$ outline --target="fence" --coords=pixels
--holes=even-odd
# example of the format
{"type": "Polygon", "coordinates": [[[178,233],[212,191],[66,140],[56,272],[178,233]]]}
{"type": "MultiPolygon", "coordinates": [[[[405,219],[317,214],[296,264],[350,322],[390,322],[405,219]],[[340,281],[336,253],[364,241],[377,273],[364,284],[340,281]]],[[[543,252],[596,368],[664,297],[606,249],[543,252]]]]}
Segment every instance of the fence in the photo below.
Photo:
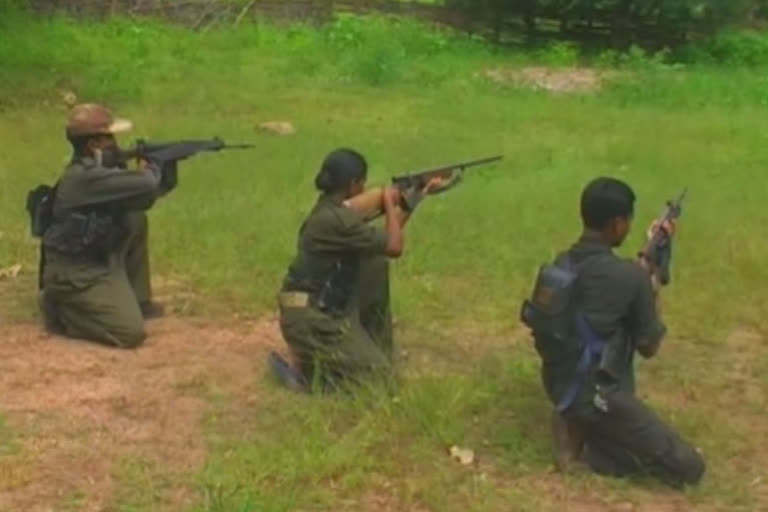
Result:
{"type": "Polygon", "coordinates": [[[392,0],[254,0],[243,2],[219,0],[32,0],[33,7],[39,12],[46,13],[61,11],[74,16],[104,18],[117,15],[128,16],[146,16],[159,17],[197,27],[217,22],[230,22],[239,23],[246,19],[264,18],[277,21],[304,22],[315,24],[328,23],[336,13],[345,12],[360,14],[379,13],[414,17],[463,29],[469,28],[463,15],[456,10],[439,5],[392,0]]]}
{"type": "Polygon", "coordinates": [[[395,0],[79,0],[30,0],[34,7],[41,12],[63,11],[72,15],[102,18],[118,15],[160,17],[185,24],[197,29],[220,23],[238,24],[247,19],[264,18],[279,22],[301,22],[319,25],[330,22],[337,13],[345,12],[360,14],[376,13],[415,17],[426,21],[485,36],[496,43],[533,37],[572,40],[625,47],[630,43],[638,43],[649,48],[683,43],[690,27],[674,28],[667,24],[618,19],[612,11],[592,10],[587,17],[577,17],[571,20],[555,9],[541,9],[536,12],[524,10],[490,18],[472,17],[465,11],[435,3],[395,0]]]}

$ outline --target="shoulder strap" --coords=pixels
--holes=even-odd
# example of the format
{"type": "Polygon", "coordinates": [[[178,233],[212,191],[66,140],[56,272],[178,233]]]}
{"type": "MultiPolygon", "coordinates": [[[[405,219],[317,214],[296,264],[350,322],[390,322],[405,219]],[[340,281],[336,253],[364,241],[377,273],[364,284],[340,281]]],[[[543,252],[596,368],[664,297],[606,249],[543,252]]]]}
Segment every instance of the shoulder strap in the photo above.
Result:
{"type": "Polygon", "coordinates": [[[591,264],[603,254],[601,253],[589,255],[577,262],[574,262],[574,258],[570,249],[560,254],[556,260],[556,264],[561,262],[563,267],[577,274],[581,273],[587,266],[591,264]]]}

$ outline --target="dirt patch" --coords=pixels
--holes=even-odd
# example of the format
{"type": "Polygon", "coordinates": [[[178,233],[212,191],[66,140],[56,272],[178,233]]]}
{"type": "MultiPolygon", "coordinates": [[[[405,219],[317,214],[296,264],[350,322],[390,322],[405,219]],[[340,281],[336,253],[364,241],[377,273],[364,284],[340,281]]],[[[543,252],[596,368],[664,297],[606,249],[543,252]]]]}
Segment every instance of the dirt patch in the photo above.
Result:
{"type": "MultiPolygon", "coordinates": [[[[723,406],[728,407],[734,403],[741,403],[743,409],[750,410],[758,416],[763,415],[768,405],[768,398],[765,391],[763,360],[760,356],[760,349],[765,346],[765,337],[759,332],[745,327],[731,332],[724,341],[725,345],[722,356],[724,388],[719,397],[723,406]]],[[[762,432],[763,438],[768,438],[768,429],[763,428],[762,432]]]]}
{"type": "MultiPolygon", "coordinates": [[[[617,486],[613,488],[600,485],[601,480],[616,484],[613,480],[592,475],[574,476],[567,477],[553,470],[550,474],[526,475],[514,480],[505,479],[499,475],[491,476],[500,488],[512,488],[537,497],[537,510],[546,511],[589,512],[688,512],[694,510],[698,512],[729,512],[733,509],[694,502],[683,494],[669,489],[658,487],[651,492],[639,486],[633,487],[617,486]]],[[[489,468],[488,473],[493,475],[493,470],[489,468]]]]}
{"type": "Polygon", "coordinates": [[[70,510],[95,511],[108,510],[118,494],[126,499],[120,487],[122,476],[140,471],[142,478],[164,481],[160,508],[155,501],[152,510],[177,510],[194,500],[197,494],[191,479],[206,459],[206,446],[200,425],[211,394],[224,394],[233,399],[253,402],[258,393],[266,351],[283,345],[276,322],[268,320],[223,327],[196,321],[171,318],[148,323],[150,335],[145,346],[136,351],[120,351],[88,343],[48,336],[35,325],[7,326],[0,344],[0,410],[19,450],[15,454],[0,456],[0,510],[29,511],[70,510]]]}
{"type": "MultiPolygon", "coordinates": [[[[116,511],[120,504],[134,510],[180,511],[200,500],[195,478],[208,456],[202,425],[210,403],[247,404],[247,408],[228,407],[215,409],[233,427],[250,428],[248,415],[260,402],[265,391],[262,386],[266,351],[283,347],[276,320],[217,322],[186,318],[170,318],[148,323],[150,335],[145,346],[135,351],[122,351],[46,335],[34,324],[6,326],[0,343],[0,511],[116,511]]],[[[672,492],[604,486],[594,477],[569,479],[561,475],[538,472],[514,477],[481,464],[480,469],[494,483],[494,492],[508,493],[510,497],[532,495],[542,510],[641,512],[713,511],[738,509],[704,504],[672,492]]],[[[759,451],[766,441],[762,408],[764,395],[749,389],[761,367],[754,356],[754,347],[763,346],[764,334],[740,329],[723,341],[728,347],[725,359],[727,386],[712,396],[751,396],[755,411],[733,413],[734,432],[750,432],[750,449],[759,451]]],[[[441,364],[451,371],[466,370],[468,360],[478,357],[478,332],[470,328],[458,332],[457,359],[439,359],[434,348],[445,342],[431,332],[430,345],[420,346],[415,339],[427,334],[409,326],[403,344],[412,354],[406,365],[419,369],[441,364]]],[[[402,489],[380,483],[357,498],[338,503],[338,510],[403,510],[402,489]]],[[[757,466],[762,457],[745,456],[743,465],[728,461],[728,469],[737,468],[750,479],[749,488],[757,503],[765,503],[768,488],[757,466]]],[[[525,331],[504,336],[481,338],[494,350],[530,350],[525,331]]],[[[529,395],[534,391],[515,388],[514,393],[529,395]]],[[[409,509],[422,510],[409,503],[409,509]]]]}
{"type": "Polygon", "coordinates": [[[492,81],[499,84],[506,85],[510,84],[522,87],[546,91],[558,94],[571,93],[586,93],[600,91],[606,80],[613,76],[609,73],[587,68],[558,68],[536,67],[526,67],[521,69],[508,69],[500,68],[485,70],[484,75],[492,81]]]}

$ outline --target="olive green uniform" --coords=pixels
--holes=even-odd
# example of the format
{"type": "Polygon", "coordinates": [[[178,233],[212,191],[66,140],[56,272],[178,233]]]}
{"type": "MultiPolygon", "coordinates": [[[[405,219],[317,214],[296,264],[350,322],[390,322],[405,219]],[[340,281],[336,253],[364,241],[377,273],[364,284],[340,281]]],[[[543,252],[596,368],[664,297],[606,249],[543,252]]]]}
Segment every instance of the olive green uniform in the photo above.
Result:
{"type": "Polygon", "coordinates": [[[385,354],[390,358],[394,356],[393,330],[390,303],[389,258],[382,255],[362,258],[359,274],[358,293],[358,306],[361,325],[365,328],[368,334],[385,354]]]}
{"type": "MultiPolygon", "coordinates": [[[[651,473],[672,485],[693,484],[699,481],[706,468],[700,454],[659,418],[636,396],[633,365],[635,350],[647,356],[655,354],[666,331],[656,311],[654,294],[648,273],[635,262],[618,258],[606,244],[585,235],[568,252],[571,261],[579,267],[579,307],[595,334],[605,343],[600,360],[594,365],[573,404],[564,411],[563,416],[575,430],[584,433],[586,459],[594,471],[615,476],[626,476],[643,472],[651,473]]],[[[573,366],[564,362],[564,366],[546,365],[542,368],[543,383],[552,403],[558,403],[573,383],[573,366]]]]}
{"type": "Polygon", "coordinates": [[[45,264],[42,275],[43,293],[48,306],[43,309],[47,325],[56,325],[67,336],[96,341],[119,347],[134,347],[142,343],[145,337],[142,314],[139,305],[149,301],[151,296],[148,250],[148,221],[144,211],[152,206],[156,198],[174,187],[176,178],[175,168],[163,172],[151,165],[144,170],[135,171],[117,167],[109,168],[100,166],[92,157],[76,159],[67,167],[58,183],[54,203],[53,222],[43,238],[45,264]],[[78,243],[68,223],[72,222],[72,214],[95,212],[112,220],[105,251],[70,251],[70,244],[78,243]]]}
{"type": "Polygon", "coordinates": [[[346,379],[356,380],[372,374],[385,375],[389,372],[392,347],[392,330],[389,303],[388,263],[384,255],[388,238],[385,231],[366,222],[360,214],[343,206],[341,196],[322,195],[300,229],[296,257],[287,272],[279,298],[280,308],[280,324],[283,336],[295,355],[301,372],[311,382],[318,378],[322,384],[333,384],[346,379]]]}

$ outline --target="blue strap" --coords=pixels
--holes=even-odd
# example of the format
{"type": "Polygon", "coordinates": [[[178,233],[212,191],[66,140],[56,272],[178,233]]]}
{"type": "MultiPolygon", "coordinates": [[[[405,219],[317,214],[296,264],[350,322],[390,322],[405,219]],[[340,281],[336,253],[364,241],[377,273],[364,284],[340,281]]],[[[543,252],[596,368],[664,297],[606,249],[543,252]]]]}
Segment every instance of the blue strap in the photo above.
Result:
{"type": "Polygon", "coordinates": [[[600,357],[603,351],[604,343],[594,332],[582,313],[578,313],[575,320],[577,337],[584,342],[584,348],[578,363],[573,381],[562,398],[556,406],[557,412],[562,412],[572,405],[583,385],[588,372],[594,360],[600,357]]]}

